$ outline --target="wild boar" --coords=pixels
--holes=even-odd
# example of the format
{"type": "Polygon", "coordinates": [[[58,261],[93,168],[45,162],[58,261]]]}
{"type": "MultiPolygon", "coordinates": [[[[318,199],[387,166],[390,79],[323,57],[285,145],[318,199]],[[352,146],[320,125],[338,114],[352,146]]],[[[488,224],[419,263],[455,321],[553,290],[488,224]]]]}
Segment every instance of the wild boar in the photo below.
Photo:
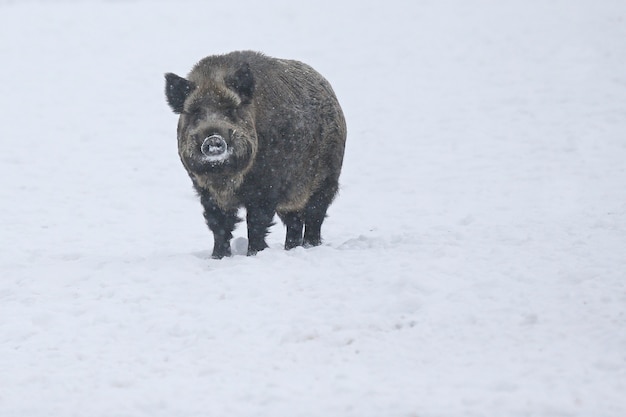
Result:
{"type": "Polygon", "coordinates": [[[204,218],[214,237],[212,257],[218,259],[231,255],[230,241],[236,224],[243,219],[238,218],[238,209],[245,206],[248,231],[248,255],[253,255],[267,247],[265,239],[276,212],[286,227],[285,250],[300,246],[308,247],[321,245],[321,228],[328,208],[338,191],[338,181],[342,166],[347,131],[343,112],[328,81],[308,65],[298,61],[272,58],[253,51],[238,51],[223,55],[208,56],[197,63],[186,78],[167,72],[165,89],[167,101],[173,112],[180,115],[177,130],[179,156],[190,177],[204,209],[204,218]]]}

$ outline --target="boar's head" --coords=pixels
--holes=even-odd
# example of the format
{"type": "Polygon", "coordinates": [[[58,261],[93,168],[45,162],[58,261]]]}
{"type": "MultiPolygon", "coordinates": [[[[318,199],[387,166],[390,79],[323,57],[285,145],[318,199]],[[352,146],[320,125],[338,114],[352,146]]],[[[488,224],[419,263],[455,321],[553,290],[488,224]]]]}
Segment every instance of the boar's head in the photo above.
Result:
{"type": "Polygon", "coordinates": [[[187,170],[193,175],[242,175],[249,170],[255,157],[258,145],[254,121],[252,100],[255,88],[255,80],[247,63],[236,69],[196,66],[186,79],[171,73],[166,74],[166,97],[169,105],[175,113],[180,115],[178,126],[178,148],[180,157],[187,170]]]}

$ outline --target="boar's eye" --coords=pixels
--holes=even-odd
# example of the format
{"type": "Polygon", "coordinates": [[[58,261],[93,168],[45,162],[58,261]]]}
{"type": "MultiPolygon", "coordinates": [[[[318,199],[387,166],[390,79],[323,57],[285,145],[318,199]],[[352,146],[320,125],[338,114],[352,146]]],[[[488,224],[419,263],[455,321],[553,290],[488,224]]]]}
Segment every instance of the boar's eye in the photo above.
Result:
{"type": "Polygon", "coordinates": [[[227,118],[231,120],[235,120],[238,119],[238,112],[236,108],[229,108],[225,110],[225,114],[227,118]]]}
{"type": "Polygon", "coordinates": [[[203,115],[203,111],[201,107],[197,106],[199,107],[191,107],[187,112],[186,110],[185,114],[193,119],[197,119],[201,117],[203,115]]]}

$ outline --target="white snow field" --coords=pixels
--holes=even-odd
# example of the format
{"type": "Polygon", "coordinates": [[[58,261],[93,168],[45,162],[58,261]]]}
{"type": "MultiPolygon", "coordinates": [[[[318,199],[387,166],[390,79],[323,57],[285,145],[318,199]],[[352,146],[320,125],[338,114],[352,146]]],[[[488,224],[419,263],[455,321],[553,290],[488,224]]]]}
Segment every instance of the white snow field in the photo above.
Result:
{"type": "Polygon", "coordinates": [[[68,417],[323,416],[352,417],[565,416],[626,417],[626,6],[622,0],[287,1],[1,1],[0,13],[0,417],[68,417]],[[269,235],[270,248],[255,257],[245,257],[245,223],[237,227],[232,259],[211,260],[212,236],[203,221],[201,207],[176,152],[176,117],[164,102],[164,72],[185,75],[202,56],[242,49],[260,50],[272,56],[303,60],[319,70],[333,85],[346,114],[349,133],[340,194],[328,212],[322,247],[283,251],[284,227],[278,222],[269,235]]]}

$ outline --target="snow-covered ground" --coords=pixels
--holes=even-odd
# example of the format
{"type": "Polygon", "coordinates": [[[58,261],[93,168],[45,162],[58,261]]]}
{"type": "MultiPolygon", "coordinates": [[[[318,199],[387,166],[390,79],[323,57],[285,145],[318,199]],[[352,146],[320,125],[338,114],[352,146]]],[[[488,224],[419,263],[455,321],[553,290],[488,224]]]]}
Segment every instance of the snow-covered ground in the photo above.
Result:
{"type": "Polygon", "coordinates": [[[566,416],[623,417],[626,413],[626,15],[623,0],[329,1],[19,1],[1,0],[0,9],[0,417],[341,416],[353,417],[566,416]],[[245,258],[245,226],[237,228],[233,259],[210,260],[212,237],[203,222],[201,208],[175,150],[176,117],[164,102],[163,73],[171,71],[184,75],[203,56],[238,49],[251,49],[308,62],[331,81],[344,108],[350,130],[340,193],[323,228],[324,246],[283,252],[284,228],[278,223],[269,235],[270,250],[245,258]]]}

